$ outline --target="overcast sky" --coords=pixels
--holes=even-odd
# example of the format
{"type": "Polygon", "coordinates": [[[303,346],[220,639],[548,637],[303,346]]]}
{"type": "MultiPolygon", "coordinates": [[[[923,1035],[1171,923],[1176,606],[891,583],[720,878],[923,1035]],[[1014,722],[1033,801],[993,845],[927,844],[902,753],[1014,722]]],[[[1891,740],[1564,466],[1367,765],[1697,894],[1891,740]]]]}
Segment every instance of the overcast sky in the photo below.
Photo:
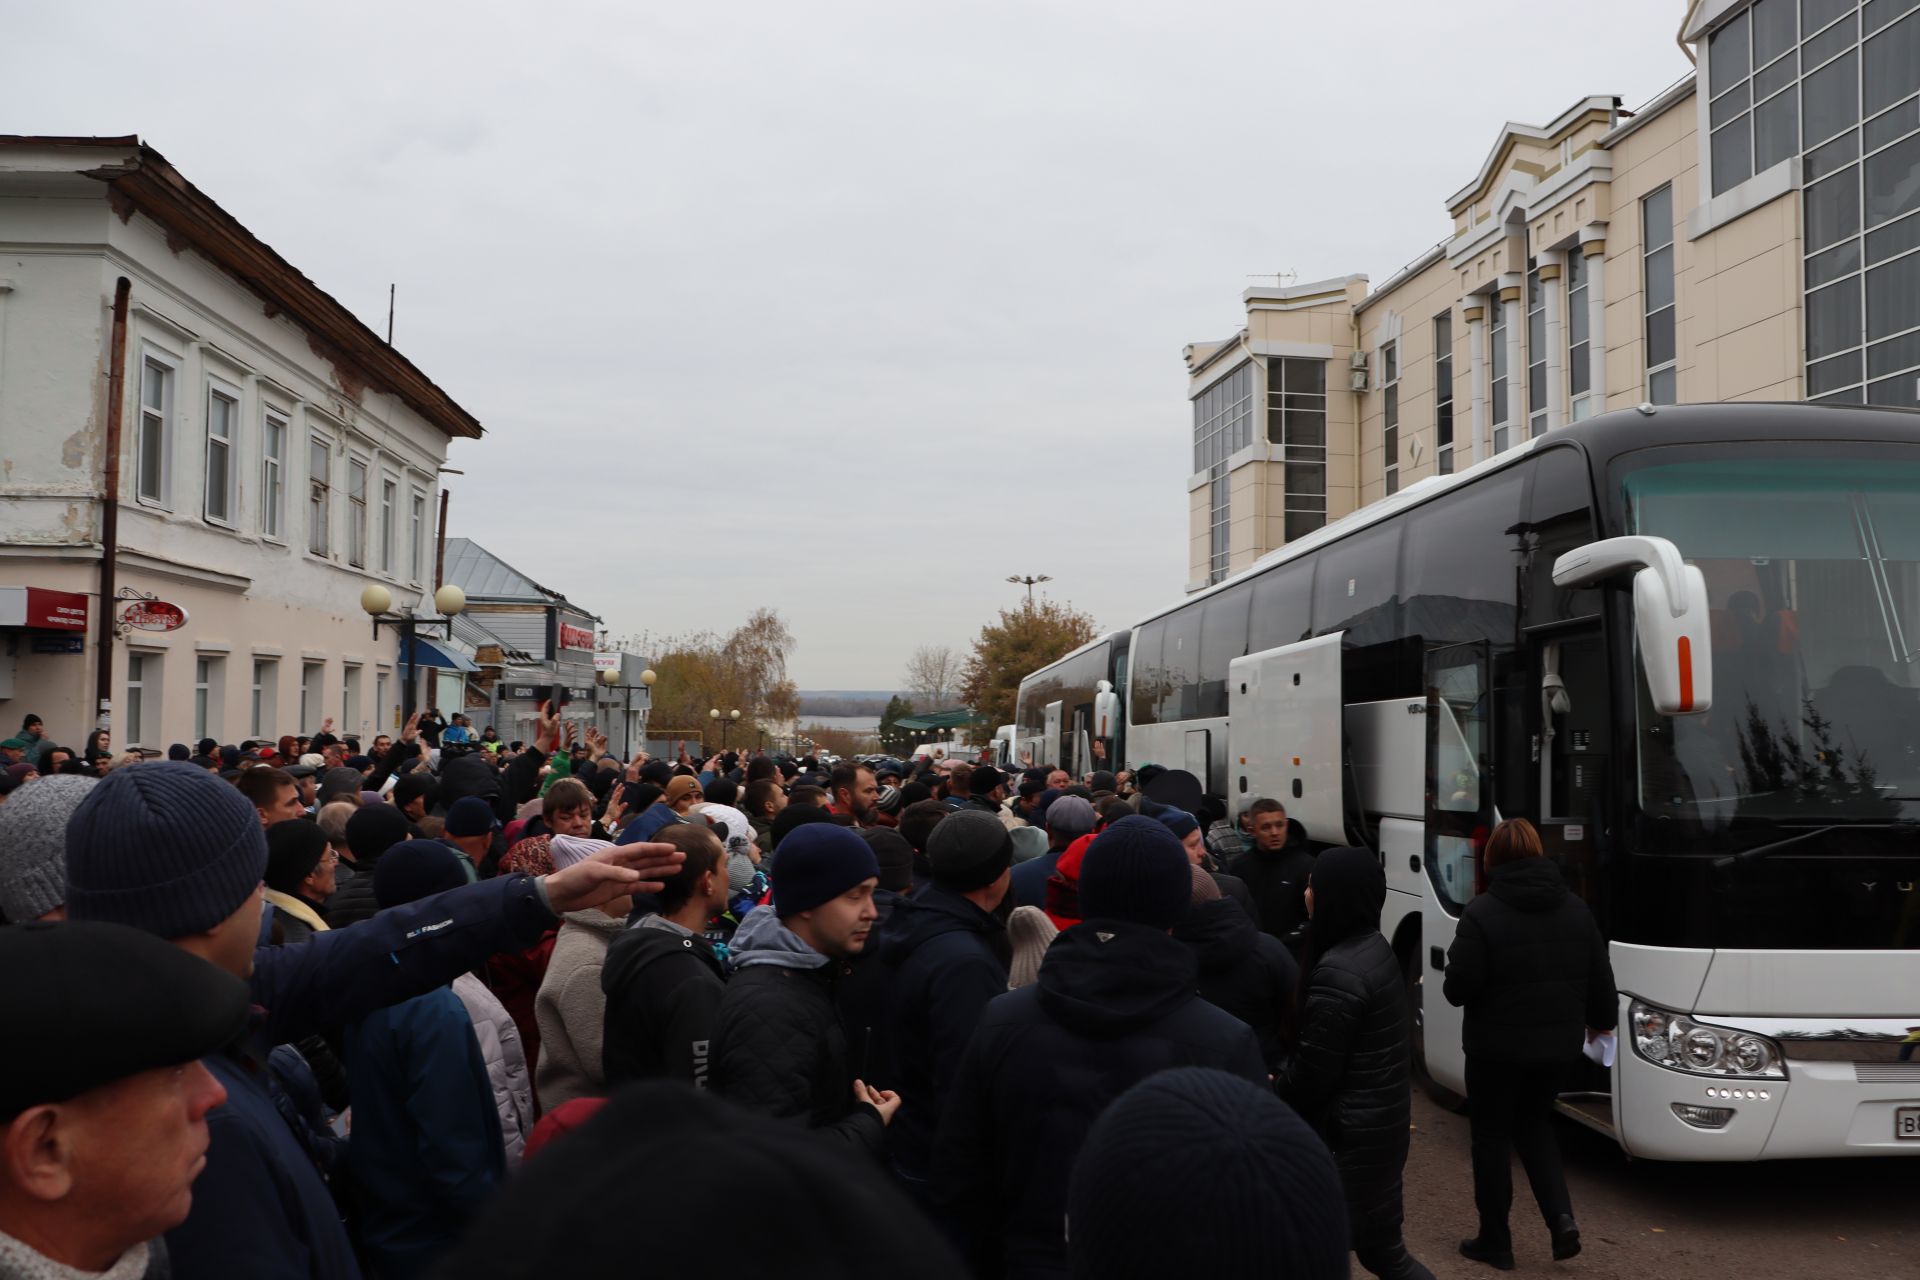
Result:
{"type": "Polygon", "coordinates": [[[1471,179],[1506,119],[1542,124],[1589,92],[1642,103],[1689,69],[1673,40],[1682,0],[1616,0],[1599,23],[1547,2],[1322,4],[915,3],[191,4],[0,0],[0,132],[140,135],[261,238],[380,330],[390,281],[398,282],[397,345],[487,426],[484,441],[454,445],[450,525],[626,633],[726,629],[763,604],[780,610],[800,639],[789,670],[803,688],[888,688],[916,644],[965,645],[1029,572],[1112,629],[1181,594],[1192,439],[1181,346],[1233,333],[1245,319],[1239,292],[1262,273],[1389,275],[1449,232],[1443,198],[1471,179]]]}

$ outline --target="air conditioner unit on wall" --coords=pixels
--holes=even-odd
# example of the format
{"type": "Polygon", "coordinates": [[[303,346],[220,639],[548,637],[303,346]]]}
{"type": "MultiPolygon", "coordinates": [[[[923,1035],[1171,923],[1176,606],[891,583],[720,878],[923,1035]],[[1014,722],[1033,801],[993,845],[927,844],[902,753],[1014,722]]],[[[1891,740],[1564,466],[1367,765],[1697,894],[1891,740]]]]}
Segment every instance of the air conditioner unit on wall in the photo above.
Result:
{"type": "Polygon", "coordinates": [[[1349,364],[1350,369],[1363,371],[1367,369],[1369,362],[1367,352],[1356,348],[1350,353],[1349,364]]]}
{"type": "Polygon", "coordinates": [[[1368,374],[1365,367],[1353,370],[1350,375],[1350,389],[1355,392],[1365,392],[1368,388],[1368,374]]]}

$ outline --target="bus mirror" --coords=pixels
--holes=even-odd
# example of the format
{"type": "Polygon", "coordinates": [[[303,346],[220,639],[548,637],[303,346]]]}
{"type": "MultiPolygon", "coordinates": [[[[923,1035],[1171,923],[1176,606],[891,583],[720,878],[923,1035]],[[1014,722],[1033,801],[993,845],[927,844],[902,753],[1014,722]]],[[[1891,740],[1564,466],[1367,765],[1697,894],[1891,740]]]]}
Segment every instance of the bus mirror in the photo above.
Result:
{"type": "Polygon", "coordinates": [[[1094,736],[1098,738],[1111,738],[1119,733],[1121,706],[1119,695],[1111,691],[1111,685],[1104,680],[1099,682],[1099,690],[1094,697],[1094,736]]]}
{"type": "Polygon", "coordinates": [[[1709,603],[1703,576],[1698,568],[1685,563],[1675,545],[1665,538],[1637,535],[1600,540],[1560,556],[1554,565],[1553,582],[1562,588],[1587,586],[1632,571],[1636,639],[1654,708],[1663,715],[1696,714],[1709,710],[1712,703],[1711,652],[1709,633],[1709,603]]]}

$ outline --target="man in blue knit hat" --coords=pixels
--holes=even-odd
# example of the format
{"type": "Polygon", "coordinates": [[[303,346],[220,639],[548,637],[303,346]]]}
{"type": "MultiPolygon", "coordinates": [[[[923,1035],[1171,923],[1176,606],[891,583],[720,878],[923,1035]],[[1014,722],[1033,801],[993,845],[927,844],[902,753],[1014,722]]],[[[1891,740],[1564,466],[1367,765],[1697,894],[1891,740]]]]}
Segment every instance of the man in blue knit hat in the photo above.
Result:
{"type": "Polygon", "coordinates": [[[901,1103],[897,1093],[867,1087],[836,1008],[836,989],[864,948],[879,913],[873,899],[880,871],[873,848],[850,828],[821,821],[795,828],[781,840],[770,905],[757,908],[744,919],[730,943],[735,970],[717,1012],[712,1059],[712,1089],[743,1105],[820,1129],[879,1156],[886,1126],[901,1103]]]}
{"type": "Polygon", "coordinates": [[[236,788],[189,764],[155,762],[109,774],[78,806],[67,826],[67,912],[74,920],[100,920],[138,927],[249,981],[256,1012],[250,1036],[206,1063],[228,1094],[227,1105],[211,1114],[206,1168],[195,1184],[191,1213],[165,1237],[175,1280],[233,1276],[348,1280],[360,1274],[339,1214],[303,1138],[283,1118],[266,1065],[267,1050],[432,990],[501,951],[524,950],[554,925],[561,912],[592,906],[634,892],[656,892],[683,856],[662,846],[640,845],[611,850],[546,877],[504,876],[391,908],[349,928],[323,932],[299,947],[262,947],[262,884],[268,850],[257,812],[236,788]]]}
{"type": "Polygon", "coordinates": [[[1060,1275],[1068,1266],[1064,1224],[1070,1173],[1086,1135],[1104,1108],[1130,1086],[1160,1071],[1183,1066],[1217,1067],[1265,1088],[1268,1074],[1253,1030],[1195,995],[1197,964],[1190,949],[1169,935],[1188,907],[1192,882],[1189,860],[1178,838],[1152,817],[1128,816],[1107,827],[1088,845],[1078,888],[1084,920],[1060,934],[1047,951],[1034,984],[993,999],[968,1045],[950,1091],[934,1146],[933,1197],[948,1219],[971,1232],[965,1244],[977,1274],[1060,1275]]]}

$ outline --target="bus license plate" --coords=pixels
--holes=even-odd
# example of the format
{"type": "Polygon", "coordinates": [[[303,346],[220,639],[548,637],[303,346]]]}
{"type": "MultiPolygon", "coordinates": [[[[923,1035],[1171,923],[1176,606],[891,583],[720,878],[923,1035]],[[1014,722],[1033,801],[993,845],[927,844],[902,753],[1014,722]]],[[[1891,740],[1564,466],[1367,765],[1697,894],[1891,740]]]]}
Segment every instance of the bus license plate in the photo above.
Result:
{"type": "Polygon", "coordinates": [[[1894,1115],[1894,1135],[1896,1139],[1920,1141],[1920,1107],[1906,1107],[1896,1109],[1894,1115]]]}

